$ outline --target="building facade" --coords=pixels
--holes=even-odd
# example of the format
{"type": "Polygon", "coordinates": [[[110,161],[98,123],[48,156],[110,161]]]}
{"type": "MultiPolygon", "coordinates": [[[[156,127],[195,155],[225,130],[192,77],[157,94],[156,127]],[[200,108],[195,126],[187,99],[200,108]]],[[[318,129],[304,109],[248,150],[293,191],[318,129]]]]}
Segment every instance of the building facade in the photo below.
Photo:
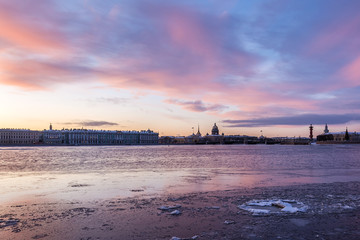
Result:
{"type": "Polygon", "coordinates": [[[0,129],[0,145],[30,145],[34,144],[55,145],[143,145],[158,144],[158,133],[149,130],[137,131],[115,131],[99,130],[77,129],[73,129],[53,130],[51,124],[49,130],[37,131],[17,129],[0,129]]]}
{"type": "Polygon", "coordinates": [[[208,133],[203,136],[200,132],[200,128],[198,125],[198,130],[196,134],[193,131],[193,134],[188,136],[163,136],[159,138],[159,143],[168,145],[173,144],[181,145],[182,144],[255,144],[259,143],[258,138],[250,136],[242,135],[226,135],[223,133],[220,135],[218,127],[215,122],[211,130],[211,136],[208,133]]]}
{"type": "Polygon", "coordinates": [[[322,134],[317,136],[317,143],[322,144],[320,143],[325,143],[329,144],[334,143],[360,143],[360,134],[356,132],[350,132],[346,133],[346,131],[344,132],[331,132],[322,134]]]}
{"type": "Polygon", "coordinates": [[[329,130],[327,124],[325,126],[324,133],[317,136],[317,143],[322,144],[328,144],[347,143],[360,143],[360,134],[356,132],[348,132],[348,130],[346,127],[346,131],[342,132],[329,132],[329,130]]]}
{"type": "Polygon", "coordinates": [[[25,129],[0,129],[0,145],[22,145],[39,144],[40,142],[41,131],[36,131],[25,129]]]}

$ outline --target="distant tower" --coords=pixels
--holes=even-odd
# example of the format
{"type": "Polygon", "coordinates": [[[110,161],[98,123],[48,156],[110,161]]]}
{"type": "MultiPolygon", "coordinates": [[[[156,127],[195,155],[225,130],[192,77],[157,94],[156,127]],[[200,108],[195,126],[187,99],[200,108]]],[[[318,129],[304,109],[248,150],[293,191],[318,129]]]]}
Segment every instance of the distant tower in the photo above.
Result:
{"type": "Polygon", "coordinates": [[[345,140],[348,141],[350,140],[350,136],[349,135],[347,127],[346,129],[345,136],[345,140]]]}
{"type": "Polygon", "coordinates": [[[328,127],[327,123],[325,126],[324,133],[329,133],[328,127]]]}
{"type": "Polygon", "coordinates": [[[310,130],[310,135],[309,135],[311,142],[313,139],[313,127],[311,123],[309,128],[310,130]]]}
{"type": "Polygon", "coordinates": [[[49,130],[54,130],[52,128],[52,124],[50,122],[49,130]]]}
{"type": "Polygon", "coordinates": [[[219,135],[219,130],[217,126],[216,127],[216,123],[214,123],[214,125],[212,129],[212,135],[219,135]]]}
{"type": "Polygon", "coordinates": [[[199,128],[199,123],[198,126],[198,130],[196,136],[201,136],[201,134],[199,128]]]}

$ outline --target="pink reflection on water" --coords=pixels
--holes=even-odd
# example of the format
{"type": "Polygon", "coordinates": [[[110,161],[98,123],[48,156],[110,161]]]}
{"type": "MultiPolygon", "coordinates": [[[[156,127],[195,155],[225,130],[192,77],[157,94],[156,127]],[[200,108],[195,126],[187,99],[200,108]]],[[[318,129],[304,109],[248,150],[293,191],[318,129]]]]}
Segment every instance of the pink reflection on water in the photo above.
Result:
{"type": "Polygon", "coordinates": [[[280,186],[310,183],[322,183],[356,181],[360,181],[360,170],[343,169],[294,170],[268,171],[250,171],[219,169],[214,169],[198,170],[193,169],[187,170],[162,170],[158,171],[140,171],[142,170],[121,172],[117,171],[102,171],[86,173],[82,172],[67,174],[69,173],[38,173],[2,173],[0,180],[1,187],[0,192],[1,197],[0,203],[12,202],[46,198],[46,199],[76,201],[91,201],[112,198],[123,198],[137,196],[147,197],[172,194],[183,194],[195,192],[200,192],[269,186],[280,186]]]}

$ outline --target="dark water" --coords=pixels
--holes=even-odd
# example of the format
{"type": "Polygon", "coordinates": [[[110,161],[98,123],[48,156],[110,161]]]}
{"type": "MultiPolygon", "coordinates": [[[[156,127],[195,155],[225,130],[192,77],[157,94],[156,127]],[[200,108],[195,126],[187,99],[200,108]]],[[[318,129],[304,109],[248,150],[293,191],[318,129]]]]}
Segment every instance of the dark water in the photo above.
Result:
{"type": "Polygon", "coordinates": [[[319,145],[297,146],[271,145],[186,145],[184,146],[93,146],[61,147],[0,147],[0,202],[13,201],[20,198],[42,198],[76,200],[89,200],[101,198],[126,197],[137,195],[153,195],[233,189],[245,187],[291,185],[309,183],[324,183],[354,181],[360,181],[360,145],[319,145]]]}

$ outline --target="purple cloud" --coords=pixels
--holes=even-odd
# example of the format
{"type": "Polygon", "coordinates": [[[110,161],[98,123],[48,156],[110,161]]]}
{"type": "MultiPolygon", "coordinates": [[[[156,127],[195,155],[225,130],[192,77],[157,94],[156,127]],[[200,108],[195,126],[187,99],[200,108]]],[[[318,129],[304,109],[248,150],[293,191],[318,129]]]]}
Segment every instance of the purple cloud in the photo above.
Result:
{"type": "Polygon", "coordinates": [[[104,121],[100,121],[90,120],[86,120],[88,121],[74,122],[69,122],[63,123],[61,124],[68,125],[82,126],[87,127],[95,127],[112,126],[116,126],[120,124],[112,122],[104,121]]]}
{"type": "Polygon", "coordinates": [[[223,106],[232,105],[251,116],[259,115],[260,109],[275,109],[272,113],[275,117],[284,114],[284,109],[289,109],[290,114],[305,112],[324,114],[332,113],[335,105],[341,107],[341,115],[357,111],[353,103],[359,93],[360,56],[360,18],[357,13],[359,2],[349,0],[346,5],[336,0],[294,1],[273,0],[264,2],[230,1],[219,3],[203,1],[102,1],[48,1],[40,3],[30,0],[25,3],[17,0],[10,1],[0,0],[0,46],[3,50],[0,59],[1,72],[0,83],[33,90],[52,88],[58,84],[70,84],[74,82],[102,82],[113,87],[155,92],[165,98],[188,99],[187,101],[178,100],[168,103],[177,104],[190,111],[221,112],[223,106]]]}
{"type": "MultiPolygon", "coordinates": [[[[126,98],[114,97],[110,98],[102,97],[103,98],[98,98],[93,101],[97,102],[109,103],[116,104],[122,104],[126,103],[131,99],[126,98]]],[[[94,100],[90,100],[92,101],[94,100]]]]}
{"type": "Polygon", "coordinates": [[[169,103],[182,106],[185,109],[196,112],[204,112],[208,111],[215,112],[226,110],[227,106],[218,104],[206,104],[201,101],[202,100],[190,101],[186,101],[175,99],[169,99],[165,101],[168,103],[169,103]]]}
{"type": "Polygon", "coordinates": [[[329,114],[325,115],[311,114],[303,114],[301,115],[288,116],[280,117],[260,118],[243,120],[224,120],[223,123],[230,124],[225,127],[258,127],[280,125],[294,125],[292,126],[298,125],[321,124],[343,124],[347,123],[351,121],[360,121],[360,114],[329,114]]]}

